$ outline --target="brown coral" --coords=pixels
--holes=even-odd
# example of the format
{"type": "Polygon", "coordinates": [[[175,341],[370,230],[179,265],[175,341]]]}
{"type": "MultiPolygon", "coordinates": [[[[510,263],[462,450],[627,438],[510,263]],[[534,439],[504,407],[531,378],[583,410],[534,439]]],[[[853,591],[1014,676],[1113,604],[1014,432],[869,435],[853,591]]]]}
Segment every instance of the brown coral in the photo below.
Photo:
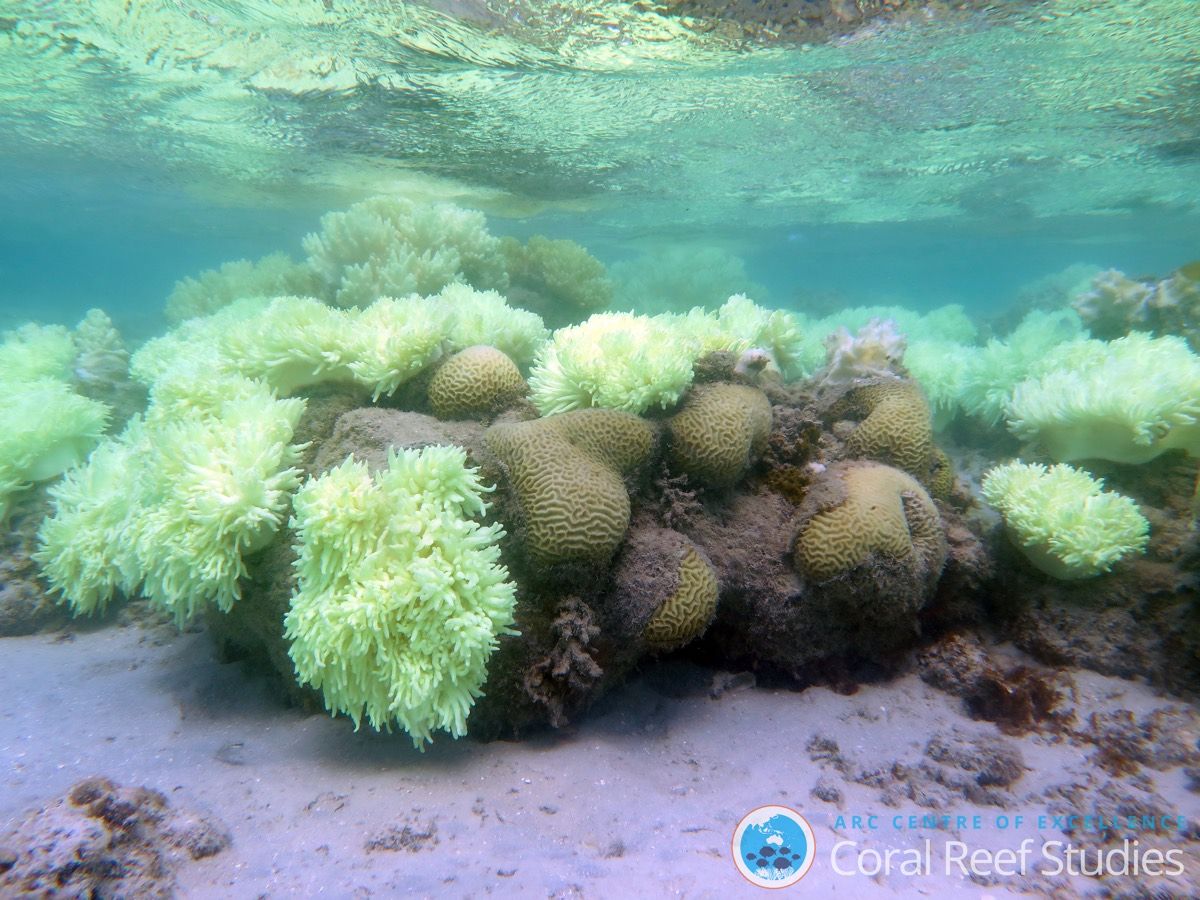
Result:
{"type": "Polygon", "coordinates": [[[875,463],[851,463],[833,467],[826,473],[826,479],[834,479],[841,484],[823,496],[811,490],[821,508],[807,520],[795,543],[796,559],[803,573],[817,581],[825,581],[850,572],[875,555],[891,560],[910,562],[935,581],[945,561],[946,545],[938,512],[924,488],[912,477],[896,469],[875,463]]]}
{"type": "Polygon", "coordinates": [[[527,386],[516,364],[503,352],[491,346],[477,345],[466,348],[450,357],[438,367],[429,383],[428,394],[431,408],[439,419],[459,419],[484,415],[502,408],[510,402],[525,394],[527,386]]]}
{"type": "Polygon", "coordinates": [[[861,421],[846,440],[846,449],[851,456],[868,459],[896,466],[924,481],[929,477],[934,456],[931,413],[928,403],[915,382],[898,380],[880,380],[850,388],[831,409],[834,414],[861,417],[861,421]]]}
{"type": "Polygon", "coordinates": [[[689,393],[682,409],[669,422],[671,467],[714,487],[727,487],[737,482],[765,450],[772,423],[772,408],[763,391],[750,386],[726,383],[695,386],[689,393]]]}
{"type": "Polygon", "coordinates": [[[504,465],[523,511],[525,546],[532,560],[545,566],[571,561],[604,562],[613,554],[625,534],[630,518],[630,503],[623,477],[649,461],[655,447],[657,432],[652,424],[633,415],[612,410],[579,410],[528,422],[499,424],[489,429],[484,437],[488,446],[504,465]]]}

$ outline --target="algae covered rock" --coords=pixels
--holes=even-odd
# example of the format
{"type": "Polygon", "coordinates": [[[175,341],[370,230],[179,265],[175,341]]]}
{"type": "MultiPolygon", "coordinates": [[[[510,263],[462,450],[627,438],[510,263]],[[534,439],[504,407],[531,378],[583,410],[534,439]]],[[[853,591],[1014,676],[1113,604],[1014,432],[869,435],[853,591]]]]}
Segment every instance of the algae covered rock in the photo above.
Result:
{"type": "Polygon", "coordinates": [[[649,461],[657,445],[656,427],[634,415],[613,410],[591,409],[575,411],[528,422],[497,424],[484,435],[487,446],[502,461],[520,506],[526,552],[535,563],[546,566],[569,562],[607,562],[624,537],[630,518],[630,501],[624,478],[649,461]]]}
{"type": "Polygon", "coordinates": [[[769,400],[761,390],[747,385],[716,383],[696,387],[689,393],[680,412],[671,418],[668,425],[670,463],[673,470],[685,473],[712,487],[729,487],[739,480],[765,449],[772,422],[772,410],[769,400]]]}
{"type": "Polygon", "coordinates": [[[451,356],[437,368],[430,381],[428,391],[430,406],[439,419],[458,419],[475,417],[497,411],[526,392],[527,386],[513,360],[495,347],[476,344],[451,356]]]}

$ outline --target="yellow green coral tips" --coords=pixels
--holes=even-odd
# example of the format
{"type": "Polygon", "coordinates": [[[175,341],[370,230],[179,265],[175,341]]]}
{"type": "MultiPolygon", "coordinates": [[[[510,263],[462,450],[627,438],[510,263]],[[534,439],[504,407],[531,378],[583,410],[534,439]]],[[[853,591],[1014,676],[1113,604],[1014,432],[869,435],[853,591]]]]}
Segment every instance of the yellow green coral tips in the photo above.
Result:
{"type": "Polygon", "coordinates": [[[1013,462],[992,468],[984,477],[982,490],[986,500],[1000,511],[1014,541],[1034,565],[1051,576],[1062,579],[1086,578],[1108,571],[1116,561],[1129,554],[1143,552],[1148,540],[1149,525],[1134,501],[1117,493],[1103,490],[1103,482],[1066,464],[1050,466],[1013,462]]]}
{"type": "Polygon", "coordinates": [[[295,496],[293,526],[298,537],[296,569],[298,589],[284,622],[298,679],[321,691],[329,711],[347,713],[357,726],[364,716],[376,728],[403,727],[419,749],[437,728],[458,736],[465,734],[467,716],[483,683],[499,635],[511,632],[515,594],[496,543],[504,532],[498,524],[480,525],[474,518],[487,511],[476,469],[467,468],[464,450],[437,446],[391,454],[386,468],[372,474],[365,464],[349,458],[341,465],[306,483],[295,496]]]}

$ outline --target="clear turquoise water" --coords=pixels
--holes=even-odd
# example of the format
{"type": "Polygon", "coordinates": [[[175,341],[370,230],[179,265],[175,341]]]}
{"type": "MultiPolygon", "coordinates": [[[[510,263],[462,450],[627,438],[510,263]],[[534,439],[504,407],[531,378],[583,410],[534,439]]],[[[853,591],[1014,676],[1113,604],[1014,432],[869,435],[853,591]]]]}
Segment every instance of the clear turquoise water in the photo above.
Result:
{"type": "Polygon", "coordinates": [[[416,192],[487,210],[493,232],[574,237],[608,263],[662,248],[720,245],[745,259],[750,277],[769,288],[771,305],[803,307],[811,295],[927,307],[953,301],[987,312],[1010,304],[1021,285],[1077,262],[1161,274],[1199,255],[1200,93],[1197,88],[1200,17],[1192,0],[1066,0],[994,4],[887,25],[879,22],[821,47],[747,46],[700,33],[679,20],[625,3],[144,2],[47,3],[18,0],[0,14],[0,320],[74,321],[89,306],[102,305],[134,336],[162,329],[159,309],[175,280],[232,259],[298,248],[321,214],[378,191],[416,192]]]}

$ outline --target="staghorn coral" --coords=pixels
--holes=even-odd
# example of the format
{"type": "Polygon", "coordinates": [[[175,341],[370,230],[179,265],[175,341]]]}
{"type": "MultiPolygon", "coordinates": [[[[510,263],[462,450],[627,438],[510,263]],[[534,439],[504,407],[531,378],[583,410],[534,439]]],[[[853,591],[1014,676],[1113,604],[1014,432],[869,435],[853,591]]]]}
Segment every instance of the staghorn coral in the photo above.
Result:
{"type": "Polygon", "coordinates": [[[737,482],[761,455],[766,446],[772,423],[771,404],[760,389],[744,385],[716,383],[693,387],[680,411],[668,421],[670,466],[673,470],[687,474],[710,486],[727,487],[737,482]]]}
{"type": "Polygon", "coordinates": [[[1103,482],[1064,463],[1050,467],[1013,462],[990,469],[984,476],[982,490],[984,497],[1003,514],[1010,536],[1025,555],[1038,569],[1058,579],[1087,578],[1110,570],[1115,562],[1127,555],[1144,552],[1149,539],[1149,524],[1132,500],[1117,493],[1103,490],[1103,482]]]}
{"type": "Polygon", "coordinates": [[[550,630],[554,642],[545,655],[531,664],[522,678],[522,686],[526,694],[537,704],[545,709],[551,727],[560,728],[568,724],[568,713],[596,688],[604,673],[596,659],[597,649],[594,645],[601,632],[588,605],[573,595],[559,603],[550,630]]]}
{"type": "Polygon", "coordinates": [[[320,690],[328,710],[348,714],[357,728],[364,716],[376,729],[388,729],[395,721],[421,749],[437,728],[457,737],[466,733],[466,719],[485,679],[499,637],[512,632],[515,588],[501,562],[497,541],[504,535],[500,525],[482,526],[473,520],[487,512],[477,471],[466,466],[465,452],[453,446],[390,452],[386,467],[372,476],[366,464],[351,459],[307,483],[296,493],[292,525],[297,535],[296,591],[283,624],[299,682],[320,690]]]}
{"type": "Polygon", "coordinates": [[[818,582],[839,578],[864,565],[874,556],[901,563],[910,568],[918,579],[932,585],[940,574],[946,555],[946,544],[937,510],[924,488],[909,475],[891,467],[874,463],[841,463],[829,468],[823,478],[839,482],[832,493],[821,496],[811,489],[805,503],[811,507],[794,545],[796,561],[801,573],[818,582]]]}
{"type": "Polygon", "coordinates": [[[504,464],[522,510],[526,553],[537,563],[546,566],[575,561],[606,563],[624,537],[630,518],[630,500],[622,477],[647,463],[655,449],[657,436],[655,426],[633,415],[610,410],[581,410],[527,422],[497,424],[486,431],[486,444],[504,464]]]}
{"type": "Polygon", "coordinates": [[[852,415],[862,420],[846,439],[846,449],[851,456],[870,459],[898,466],[924,482],[929,478],[934,458],[931,414],[927,403],[918,385],[910,381],[882,380],[862,385],[851,386],[830,408],[833,416],[852,415]]]}
{"type": "Polygon", "coordinates": [[[428,394],[430,405],[435,415],[442,419],[469,418],[497,411],[525,394],[527,386],[514,362],[505,354],[492,346],[476,345],[458,352],[439,365],[429,383],[428,394]]]}

